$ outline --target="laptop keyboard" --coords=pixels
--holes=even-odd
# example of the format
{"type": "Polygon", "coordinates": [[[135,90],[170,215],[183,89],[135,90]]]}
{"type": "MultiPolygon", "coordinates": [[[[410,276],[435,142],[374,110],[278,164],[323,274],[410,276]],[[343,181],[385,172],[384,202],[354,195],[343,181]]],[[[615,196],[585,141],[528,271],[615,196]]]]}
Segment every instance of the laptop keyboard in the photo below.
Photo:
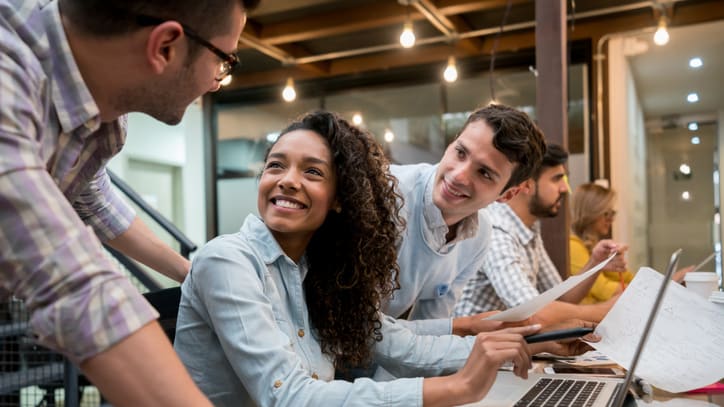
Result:
{"type": "Polygon", "coordinates": [[[515,407],[563,407],[567,406],[576,407],[588,407],[592,406],[605,384],[595,381],[567,379],[541,378],[515,405],[515,407]]]}

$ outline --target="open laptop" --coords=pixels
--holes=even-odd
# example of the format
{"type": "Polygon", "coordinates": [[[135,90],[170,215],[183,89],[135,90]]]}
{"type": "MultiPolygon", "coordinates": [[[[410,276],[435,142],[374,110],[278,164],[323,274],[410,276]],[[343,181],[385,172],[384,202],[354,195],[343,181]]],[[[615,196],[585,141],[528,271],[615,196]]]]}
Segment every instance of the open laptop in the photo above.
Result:
{"type": "Polygon", "coordinates": [[[624,405],[624,401],[636,403],[631,397],[627,397],[628,389],[632,382],[635,370],[661,304],[672,275],[678,264],[681,248],[672,254],[662,283],[636,349],[630,368],[624,377],[609,377],[557,374],[531,373],[526,381],[507,371],[498,372],[496,380],[490,391],[482,401],[465,406],[472,407],[512,407],[537,406],[541,407],[554,406],[563,407],[567,406],[584,407],[620,407],[624,405]]]}

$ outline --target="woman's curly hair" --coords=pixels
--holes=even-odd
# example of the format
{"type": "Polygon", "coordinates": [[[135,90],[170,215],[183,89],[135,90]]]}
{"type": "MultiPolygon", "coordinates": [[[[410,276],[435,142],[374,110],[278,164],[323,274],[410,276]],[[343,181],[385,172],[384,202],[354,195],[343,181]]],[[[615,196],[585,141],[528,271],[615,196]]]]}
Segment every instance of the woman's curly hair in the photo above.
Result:
{"type": "Polygon", "coordinates": [[[321,135],[327,142],[330,148],[337,180],[336,197],[342,211],[330,211],[321,227],[316,231],[307,248],[306,253],[309,270],[304,281],[305,295],[310,317],[323,352],[333,357],[336,368],[364,365],[371,361],[373,343],[382,339],[380,305],[399,286],[396,244],[405,221],[398,215],[403,198],[396,192],[397,180],[389,172],[389,163],[380,146],[369,133],[358,128],[331,112],[317,111],[303,116],[283,130],[280,137],[294,130],[305,129],[321,135]]]}

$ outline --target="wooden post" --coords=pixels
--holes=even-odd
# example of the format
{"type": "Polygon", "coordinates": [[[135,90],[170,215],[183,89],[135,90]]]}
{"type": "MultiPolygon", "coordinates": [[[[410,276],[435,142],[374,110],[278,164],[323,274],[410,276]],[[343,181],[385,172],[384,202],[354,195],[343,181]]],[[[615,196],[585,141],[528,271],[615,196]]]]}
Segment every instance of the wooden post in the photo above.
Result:
{"type": "MultiPolygon", "coordinates": [[[[536,48],[537,90],[536,95],[536,115],[539,126],[543,131],[548,142],[558,144],[567,149],[568,143],[567,92],[567,65],[566,0],[540,0],[535,2],[536,24],[535,34],[536,48]]],[[[568,241],[569,225],[568,203],[564,202],[557,217],[542,220],[542,233],[545,246],[552,260],[565,279],[569,273],[569,245],[568,241]]]]}

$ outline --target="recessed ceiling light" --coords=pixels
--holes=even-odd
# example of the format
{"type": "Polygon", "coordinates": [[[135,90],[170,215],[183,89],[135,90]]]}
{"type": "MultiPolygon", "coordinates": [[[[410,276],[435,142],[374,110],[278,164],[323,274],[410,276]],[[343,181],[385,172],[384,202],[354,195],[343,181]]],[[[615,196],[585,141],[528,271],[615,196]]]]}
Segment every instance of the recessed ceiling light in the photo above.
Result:
{"type": "Polygon", "coordinates": [[[700,68],[702,65],[703,67],[703,62],[701,58],[697,57],[696,57],[689,59],[689,66],[692,68],[700,68]]]}
{"type": "Polygon", "coordinates": [[[687,175],[691,174],[691,168],[688,164],[682,163],[679,168],[679,170],[682,174],[687,175]]]}
{"type": "Polygon", "coordinates": [[[691,193],[688,191],[683,191],[681,195],[682,200],[686,201],[690,201],[691,199],[691,193]]]}
{"type": "Polygon", "coordinates": [[[699,97],[697,93],[693,92],[687,95],[687,101],[690,103],[695,103],[699,101],[699,97]]]}
{"type": "Polygon", "coordinates": [[[697,122],[689,122],[688,125],[688,130],[693,131],[697,131],[699,127],[697,122]]]}
{"type": "Polygon", "coordinates": [[[700,144],[700,138],[697,136],[692,136],[690,142],[691,140],[691,144],[696,145],[700,144]]]}

